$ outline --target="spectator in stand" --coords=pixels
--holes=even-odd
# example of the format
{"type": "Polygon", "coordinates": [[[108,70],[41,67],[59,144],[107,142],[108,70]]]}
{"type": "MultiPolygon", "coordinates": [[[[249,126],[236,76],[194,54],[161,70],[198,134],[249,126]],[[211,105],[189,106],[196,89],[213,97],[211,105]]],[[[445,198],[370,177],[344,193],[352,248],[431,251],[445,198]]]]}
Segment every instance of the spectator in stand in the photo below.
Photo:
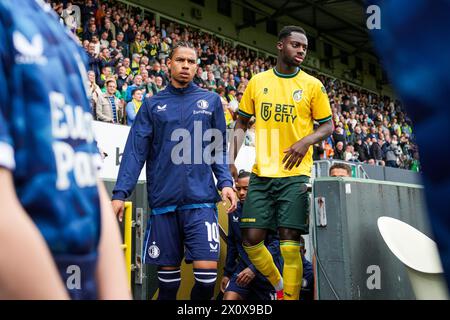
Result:
{"type": "MultiPolygon", "coordinates": [[[[170,81],[165,61],[173,44],[181,40],[189,40],[194,42],[200,65],[194,80],[197,85],[208,90],[217,91],[221,88],[225,89],[229,106],[232,110],[236,108],[236,102],[233,98],[234,93],[244,91],[250,78],[256,74],[272,68],[275,62],[273,58],[258,58],[256,52],[239,46],[232,48],[217,37],[200,31],[192,27],[185,27],[173,22],[162,23],[159,30],[155,20],[145,19],[141,12],[116,1],[101,2],[100,8],[97,5],[98,1],[81,1],[81,38],[90,41],[83,44],[89,55],[89,69],[95,72],[97,81],[102,85],[100,73],[105,64],[110,65],[112,73],[124,66],[127,75],[141,73],[139,66],[145,64],[149,74],[148,78],[144,75],[145,95],[156,93],[156,77],[161,76],[165,86],[170,81]],[[99,32],[108,34],[101,42],[111,51],[108,59],[104,53],[99,57],[100,49],[99,32]],[[116,51],[120,51],[123,58],[116,57],[116,51]],[[130,66],[130,56],[134,52],[133,58],[130,66]],[[102,66],[99,59],[103,57],[102,66]]],[[[359,161],[366,162],[370,159],[367,150],[368,146],[365,141],[365,137],[376,138],[379,145],[386,149],[390,143],[386,144],[387,135],[398,137],[398,145],[402,152],[397,157],[397,165],[401,168],[410,169],[417,148],[414,142],[413,128],[399,101],[393,100],[354,86],[340,80],[314,72],[310,73],[324,83],[332,107],[335,130],[332,140],[320,147],[324,151],[316,154],[322,158],[331,158],[338,142],[342,141],[345,150],[347,143],[353,145],[359,161]]],[[[120,91],[126,91],[132,79],[125,79],[123,73],[117,78],[120,91]]],[[[63,10],[61,6],[56,9],[64,16],[63,10]]],[[[383,160],[387,161],[386,152],[381,155],[383,160]]],[[[132,92],[128,91],[129,103],[132,92]]],[[[393,160],[389,160],[389,165],[393,164],[393,160]]]]}
{"type": "Polygon", "coordinates": [[[366,147],[365,144],[361,138],[357,138],[356,142],[354,146],[355,156],[356,156],[358,161],[363,162],[367,162],[367,161],[369,158],[369,151],[366,147]]]}
{"type": "Polygon", "coordinates": [[[378,144],[378,139],[375,137],[372,138],[372,143],[370,148],[370,152],[371,158],[372,158],[376,161],[382,160],[383,159],[382,155],[382,151],[379,142],[378,144]]]}
{"type": "Polygon", "coordinates": [[[124,34],[123,32],[119,32],[116,39],[117,41],[117,46],[118,48],[121,52],[123,57],[129,57],[130,52],[129,51],[129,46],[124,40],[124,34]]]}
{"type": "Polygon", "coordinates": [[[111,78],[106,80],[106,92],[103,96],[102,103],[97,106],[97,120],[110,123],[123,123],[123,103],[115,95],[117,90],[117,86],[115,78],[111,78]]]}
{"type": "Polygon", "coordinates": [[[91,111],[92,114],[95,120],[97,120],[97,106],[101,105],[102,104],[103,94],[100,88],[96,83],[95,78],[95,72],[91,70],[89,70],[87,74],[88,74],[88,96],[90,101],[91,111]]]}
{"type": "Polygon", "coordinates": [[[333,159],[340,160],[345,160],[344,149],[344,144],[342,141],[338,141],[335,146],[333,159]]]}
{"type": "Polygon", "coordinates": [[[136,75],[135,77],[134,75],[133,83],[131,86],[127,87],[125,93],[124,98],[127,103],[131,101],[132,99],[132,91],[137,88],[142,89],[143,89],[143,80],[141,75],[136,75]]]}
{"type": "Polygon", "coordinates": [[[128,126],[132,126],[135,118],[142,104],[143,91],[139,88],[135,88],[132,92],[132,97],[133,97],[132,101],[129,102],[126,107],[127,121],[128,126]]]}

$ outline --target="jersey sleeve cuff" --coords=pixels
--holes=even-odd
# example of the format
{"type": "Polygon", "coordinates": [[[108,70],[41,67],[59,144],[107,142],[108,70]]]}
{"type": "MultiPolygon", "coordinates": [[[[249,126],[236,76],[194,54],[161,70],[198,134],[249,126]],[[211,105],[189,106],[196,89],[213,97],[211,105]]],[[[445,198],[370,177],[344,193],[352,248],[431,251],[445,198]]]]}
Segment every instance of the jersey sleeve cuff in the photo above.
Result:
{"type": "Polygon", "coordinates": [[[321,119],[315,119],[315,121],[316,121],[320,124],[322,124],[332,119],[332,115],[329,116],[321,119]]]}
{"type": "Polygon", "coordinates": [[[239,109],[238,112],[239,115],[246,118],[250,118],[254,115],[245,112],[239,109]]]}
{"type": "Polygon", "coordinates": [[[14,151],[11,145],[7,143],[3,142],[0,142],[0,167],[3,167],[10,170],[14,170],[15,168],[14,151]]]}
{"type": "Polygon", "coordinates": [[[126,193],[122,191],[113,191],[112,200],[120,200],[125,201],[127,198],[126,193]]]}
{"type": "Polygon", "coordinates": [[[233,182],[229,180],[226,180],[224,181],[219,185],[216,187],[220,190],[221,190],[226,187],[228,187],[232,188],[233,186],[233,182]]]}

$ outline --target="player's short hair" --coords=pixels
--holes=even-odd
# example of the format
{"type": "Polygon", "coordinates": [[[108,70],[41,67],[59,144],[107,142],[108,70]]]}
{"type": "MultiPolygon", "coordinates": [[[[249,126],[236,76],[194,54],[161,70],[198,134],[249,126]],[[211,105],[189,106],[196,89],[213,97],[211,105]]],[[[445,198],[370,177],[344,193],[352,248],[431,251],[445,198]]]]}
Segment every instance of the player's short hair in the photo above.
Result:
{"type": "Polygon", "coordinates": [[[352,171],[349,165],[348,165],[344,163],[336,163],[332,165],[329,170],[329,173],[331,173],[333,169],[341,169],[346,170],[350,178],[352,175],[352,171]]]}
{"type": "Polygon", "coordinates": [[[178,41],[173,47],[171,51],[170,52],[169,57],[171,60],[176,49],[181,48],[179,47],[189,48],[194,50],[197,57],[197,51],[196,51],[194,46],[191,42],[187,41],[178,41]]]}
{"type": "Polygon", "coordinates": [[[306,37],[306,33],[304,29],[298,26],[284,26],[280,31],[278,35],[278,40],[282,40],[287,37],[291,35],[294,32],[300,33],[305,35],[306,37]]]}
{"type": "Polygon", "coordinates": [[[250,177],[250,172],[247,171],[242,169],[242,170],[239,171],[238,175],[238,179],[240,179],[250,177]]]}

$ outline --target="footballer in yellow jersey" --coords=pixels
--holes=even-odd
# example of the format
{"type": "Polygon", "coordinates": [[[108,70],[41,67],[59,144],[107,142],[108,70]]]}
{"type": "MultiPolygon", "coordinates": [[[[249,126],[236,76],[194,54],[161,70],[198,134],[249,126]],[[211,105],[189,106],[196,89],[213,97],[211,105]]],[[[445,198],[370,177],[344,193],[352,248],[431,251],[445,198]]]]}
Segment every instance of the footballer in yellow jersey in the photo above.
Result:
{"type": "Polygon", "coordinates": [[[312,167],[312,146],[329,136],[333,130],[331,109],[326,91],[321,82],[299,68],[306,55],[308,41],[304,30],[296,26],[286,26],[280,32],[277,44],[278,55],[276,67],[253,77],[246,88],[239,107],[239,113],[230,147],[231,173],[236,176],[236,168],[233,163],[242,143],[249,119],[254,115],[256,119],[256,157],[241,220],[243,246],[253,264],[270,282],[276,290],[278,299],[299,299],[303,269],[300,251],[300,235],[309,233],[309,198],[306,185],[309,181],[312,167]],[[278,271],[268,250],[264,243],[268,230],[278,230],[280,238],[280,248],[284,260],[283,275],[278,271]],[[313,125],[315,120],[320,124],[314,132],[313,125]]]}
{"type": "Polygon", "coordinates": [[[281,74],[274,68],[254,76],[249,82],[239,106],[239,116],[248,118],[254,115],[256,119],[256,160],[252,172],[261,177],[283,177],[304,175],[310,177],[312,166],[312,145],[308,150],[298,167],[286,168],[282,162],[285,156],[285,150],[290,148],[293,144],[312,133],[314,120],[320,123],[328,122],[331,118],[331,111],[326,90],[319,80],[309,75],[305,71],[298,69],[291,75],[281,74]]]}

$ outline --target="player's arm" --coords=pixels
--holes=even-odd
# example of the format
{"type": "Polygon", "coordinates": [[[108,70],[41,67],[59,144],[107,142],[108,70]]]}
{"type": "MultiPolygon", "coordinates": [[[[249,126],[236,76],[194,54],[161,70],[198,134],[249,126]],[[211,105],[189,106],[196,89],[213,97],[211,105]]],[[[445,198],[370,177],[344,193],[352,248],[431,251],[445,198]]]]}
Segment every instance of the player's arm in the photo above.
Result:
{"type": "Polygon", "coordinates": [[[222,139],[218,141],[222,144],[216,146],[216,155],[211,167],[212,170],[217,179],[217,189],[222,190],[222,200],[225,202],[227,198],[232,205],[227,209],[227,213],[235,211],[237,207],[237,202],[236,195],[233,189],[233,181],[227,166],[227,152],[226,129],[225,117],[224,116],[222,104],[219,96],[217,96],[215,102],[214,110],[212,120],[212,128],[218,129],[221,133],[222,139]]]}
{"type": "Polygon", "coordinates": [[[127,278],[124,255],[121,246],[121,239],[119,229],[106,191],[102,181],[98,185],[101,209],[101,236],[98,250],[99,254],[99,259],[96,272],[99,299],[118,299],[123,300],[132,298],[131,297],[127,282],[127,278]]]}
{"type": "Polygon", "coordinates": [[[311,103],[311,112],[313,119],[319,123],[319,127],[311,134],[298,141],[284,151],[285,155],[282,162],[284,165],[285,169],[291,170],[294,166],[298,167],[311,146],[323,140],[332,134],[333,130],[332,115],[330,106],[328,96],[324,87],[318,80],[317,82],[313,87],[311,103]]]}
{"type": "Polygon", "coordinates": [[[52,257],[44,239],[19,202],[14,188],[13,179],[10,171],[0,167],[0,286],[0,299],[68,299],[68,295],[52,257]]]}
{"type": "Polygon", "coordinates": [[[249,84],[244,92],[243,96],[239,105],[238,116],[236,122],[235,127],[230,138],[229,161],[229,168],[232,175],[236,181],[238,174],[237,169],[234,163],[240,149],[244,141],[248,125],[249,120],[255,113],[254,109],[253,92],[254,81],[250,80],[249,84]]]}
{"type": "Polygon", "coordinates": [[[137,114],[133,125],[130,129],[119,170],[116,184],[113,191],[112,202],[114,213],[122,220],[124,208],[124,202],[131,194],[137,182],[140,173],[149,154],[153,137],[153,120],[151,116],[150,99],[146,99],[137,114]]]}

